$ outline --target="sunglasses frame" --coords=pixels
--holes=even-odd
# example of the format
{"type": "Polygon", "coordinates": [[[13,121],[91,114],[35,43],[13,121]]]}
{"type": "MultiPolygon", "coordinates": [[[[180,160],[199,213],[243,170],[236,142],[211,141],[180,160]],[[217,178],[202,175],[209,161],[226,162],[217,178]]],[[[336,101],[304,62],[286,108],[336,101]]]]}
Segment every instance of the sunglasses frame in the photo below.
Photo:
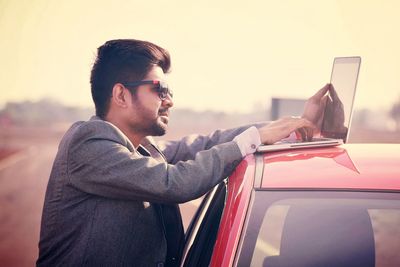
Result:
{"type": "Polygon", "coordinates": [[[173,98],[173,92],[169,89],[167,84],[162,82],[158,80],[141,80],[143,81],[125,82],[121,83],[126,87],[130,87],[133,89],[132,87],[137,87],[143,85],[150,84],[154,85],[159,97],[162,101],[166,99],[169,94],[170,98],[173,98]]]}

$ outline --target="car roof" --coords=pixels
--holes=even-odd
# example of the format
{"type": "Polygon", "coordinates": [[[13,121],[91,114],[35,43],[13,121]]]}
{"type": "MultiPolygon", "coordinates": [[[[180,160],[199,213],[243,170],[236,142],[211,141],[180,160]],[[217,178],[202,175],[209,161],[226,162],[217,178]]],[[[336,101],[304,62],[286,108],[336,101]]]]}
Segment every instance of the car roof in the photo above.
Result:
{"type": "Polygon", "coordinates": [[[255,188],[266,189],[324,189],[328,190],[333,189],[389,190],[400,190],[400,144],[348,144],[337,147],[317,148],[290,150],[265,153],[256,155],[257,161],[256,168],[263,170],[257,172],[263,176],[255,179],[255,188]]]}

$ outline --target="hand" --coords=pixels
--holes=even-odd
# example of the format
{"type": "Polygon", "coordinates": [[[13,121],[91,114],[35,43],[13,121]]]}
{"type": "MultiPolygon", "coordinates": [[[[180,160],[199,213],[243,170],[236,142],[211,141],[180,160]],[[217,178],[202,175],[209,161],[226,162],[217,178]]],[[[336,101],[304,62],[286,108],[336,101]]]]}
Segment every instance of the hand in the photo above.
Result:
{"type": "Polygon", "coordinates": [[[274,121],[269,124],[258,129],[260,134],[261,142],[264,144],[272,144],[288,136],[293,132],[296,131],[297,134],[301,136],[304,141],[309,141],[313,138],[313,133],[316,129],[313,123],[304,118],[294,117],[285,117],[274,121]]]}
{"type": "Polygon", "coordinates": [[[324,114],[325,107],[327,99],[327,95],[326,94],[331,87],[331,84],[327,84],[306,101],[302,117],[310,121],[315,125],[318,130],[319,131],[320,131],[324,114]]]}
{"type": "Polygon", "coordinates": [[[335,89],[332,85],[329,91],[329,96],[326,102],[326,105],[324,119],[324,128],[331,132],[342,133],[347,134],[347,129],[344,125],[345,120],[344,107],[342,102],[337,93],[335,89]]]}

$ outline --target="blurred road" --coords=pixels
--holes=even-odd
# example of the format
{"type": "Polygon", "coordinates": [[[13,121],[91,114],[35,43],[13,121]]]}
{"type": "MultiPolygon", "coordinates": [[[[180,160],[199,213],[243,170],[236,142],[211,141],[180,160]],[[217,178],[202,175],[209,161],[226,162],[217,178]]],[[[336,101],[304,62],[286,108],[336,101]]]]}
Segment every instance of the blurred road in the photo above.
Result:
{"type": "Polygon", "coordinates": [[[55,154],[57,145],[50,143],[30,146],[0,161],[0,266],[32,266],[37,256],[37,243],[39,235],[39,227],[45,189],[50,171],[52,161],[55,154]]]}
{"type": "MultiPolygon", "coordinates": [[[[19,151],[4,158],[0,158],[0,266],[14,266],[23,267],[34,266],[38,253],[38,245],[41,215],[43,204],[45,191],[53,160],[57,150],[58,142],[61,137],[61,134],[55,136],[35,138],[13,138],[9,137],[5,142],[4,136],[0,136],[1,140],[0,148],[5,145],[9,146],[18,147],[19,151]]],[[[197,200],[181,205],[182,215],[185,228],[187,227],[199,201],[197,200]]]]}

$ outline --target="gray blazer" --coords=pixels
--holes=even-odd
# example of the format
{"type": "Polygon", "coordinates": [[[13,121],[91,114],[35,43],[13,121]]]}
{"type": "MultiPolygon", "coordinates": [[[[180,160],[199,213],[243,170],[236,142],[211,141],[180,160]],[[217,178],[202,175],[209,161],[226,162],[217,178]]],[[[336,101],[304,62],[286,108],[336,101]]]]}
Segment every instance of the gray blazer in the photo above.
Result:
{"type": "Polygon", "coordinates": [[[62,139],[52,169],[46,193],[42,218],[37,266],[163,266],[166,260],[167,242],[160,217],[156,207],[157,203],[181,203],[198,198],[229,175],[241,160],[242,156],[236,143],[231,140],[248,127],[216,132],[208,136],[191,136],[178,141],[160,143],[159,148],[165,156],[155,155],[144,148],[153,145],[148,139],[145,144],[136,149],[123,133],[115,126],[94,116],[90,121],[74,123],[62,139]],[[159,157],[165,157],[166,162],[159,157]]]}

